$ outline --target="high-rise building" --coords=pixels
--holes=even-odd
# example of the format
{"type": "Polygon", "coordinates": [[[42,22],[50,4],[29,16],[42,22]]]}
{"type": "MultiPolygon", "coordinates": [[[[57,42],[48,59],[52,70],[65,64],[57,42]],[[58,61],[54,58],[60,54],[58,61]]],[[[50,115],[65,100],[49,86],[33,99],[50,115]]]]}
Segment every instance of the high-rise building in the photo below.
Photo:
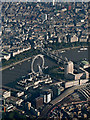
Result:
{"type": "Polygon", "coordinates": [[[52,95],[51,92],[45,91],[44,96],[44,103],[49,103],[51,100],[52,95]]]}
{"type": "Polygon", "coordinates": [[[42,18],[44,22],[46,20],[48,19],[48,15],[46,14],[42,14],[42,18]]]}
{"type": "Polygon", "coordinates": [[[53,0],[53,5],[55,5],[55,0],[53,0]]]}
{"type": "Polygon", "coordinates": [[[61,43],[62,41],[59,35],[58,37],[58,43],[61,43]]]}
{"type": "Polygon", "coordinates": [[[45,14],[45,20],[47,20],[47,14],[45,14]]]}
{"type": "Polygon", "coordinates": [[[73,62],[71,61],[67,62],[66,63],[64,68],[65,72],[64,70],[65,73],[65,77],[68,73],[72,73],[73,75],[73,62]]]}

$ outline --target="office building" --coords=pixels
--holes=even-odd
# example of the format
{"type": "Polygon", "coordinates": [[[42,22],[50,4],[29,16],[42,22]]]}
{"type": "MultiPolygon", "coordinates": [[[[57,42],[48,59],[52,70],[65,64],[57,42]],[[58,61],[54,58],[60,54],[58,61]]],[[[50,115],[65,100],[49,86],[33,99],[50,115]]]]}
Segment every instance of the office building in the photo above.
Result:
{"type": "Polygon", "coordinates": [[[11,92],[9,91],[4,91],[3,89],[3,96],[5,99],[9,97],[11,97],[11,92]]]}
{"type": "Polygon", "coordinates": [[[68,73],[74,74],[73,73],[73,62],[71,61],[67,62],[66,62],[64,69],[65,71],[65,75],[66,77],[68,73]]]}
{"type": "Polygon", "coordinates": [[[51,100],[51,95],[52,97],[51,92],[45,91],[44,96],[44,103],[49,103],[51,100]]]}
{"type": "Polygon", "coordinates": [[[35,100],[36,108],[37,109],[43,105],[43,97],[41,96],[39,98],[38,96],[35,100]]]}

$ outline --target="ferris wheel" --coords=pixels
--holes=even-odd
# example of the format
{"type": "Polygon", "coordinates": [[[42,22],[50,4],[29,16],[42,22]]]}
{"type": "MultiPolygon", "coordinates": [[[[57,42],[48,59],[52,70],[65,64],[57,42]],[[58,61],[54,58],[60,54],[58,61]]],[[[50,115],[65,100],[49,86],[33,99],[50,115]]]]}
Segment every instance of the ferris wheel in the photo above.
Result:
{"type": "Polygon", "coordinates": [[[37,73],[42,73],[42,69],[44,69],[44,64],[45,64],[44,60],[44,56],[40,54],[39,54],[35,56],[32,61],[31,65],[31,69],[32,73],[36,74],[37,73]]]}

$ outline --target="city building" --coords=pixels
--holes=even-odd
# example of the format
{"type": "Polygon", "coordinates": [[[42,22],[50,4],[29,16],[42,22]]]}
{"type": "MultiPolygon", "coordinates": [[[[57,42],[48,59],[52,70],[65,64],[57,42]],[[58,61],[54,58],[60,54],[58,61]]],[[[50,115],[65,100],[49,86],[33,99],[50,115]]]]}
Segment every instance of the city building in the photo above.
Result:
{"type": "MultiPolygon", "coordinates": [[[[74,80],[87,79],[89,78],[89,73],[87,71],[80,67],[78,68],[77,73],[74,73],[74,68],[73,70],[74,65],[73,67],[73,62],[70,61],[65,63],[64,72],[65,78],[69,80],[70,78],[70,80],[74,80]]],[[[86,63],[85,61],[84,63],[86,63]]]]}
{"type": "Polygon", "coordinates": [[[43,97],[41,95],[39,98],[38,96],[35,100],[35,104],[36,108],[37,109],[43,105],[43,97]]]}
{"type": "Polygon", "coordinates": [[[80,66],[84,68],[84,69],[89,67],[89,63],[86,61],[81,61],[81,62],[80,66]]]}
{"type": "Polygon", "coordinates": [[[46,104],[50,102],[51,100],[51,93],[49,92],[45,92],[44,95],[44,103],[46,103],[46,104]]]}
{"type": "Polygon", "coordinates": [[[24,95],[24,94],[23,90],[22,92],[18,92],[17,95],[17,97],[20,97],[24,95]]]}
{"type": "Polygon", "coordinates": [[[77,85],[79,85],[79,80],[75,80],[73,81],[65,82],[65,88],[71,87],[77,85]]]}
{"type": "Polygon", "coordinates": [[[74,42],[78,42],[78,37],[75,35],[74,34],[71,38],[71,43],[74,42]]]}
{"type": "Polygon", "coordinates": [[[8,98],[7,97],[6,102],[17,106],[21,106],[21,103],[24,101],[22,99],[12,96],[8,98]]]}
{"type": "Polygon", "coordinates": [[[66,77],[68,73],[74,74],[73,73],[73,69],[74,71],[73,66],[73,62],[72,61],[66,62],[64,67],[65,75],[66,77]]]}
{"type": "Polygon", "coordinates": [[[56,97],[60,95],[61,91],[61,90],[60,86],[56,85],[54,85],[53,87],[52,85],[53,97],[56,97]]]}
{"type": "Polygon", "coordinates": [[[9,97],[11,97],[11,91],[7,91],[3,90],[3,96],[5,99],[9,97]]]}

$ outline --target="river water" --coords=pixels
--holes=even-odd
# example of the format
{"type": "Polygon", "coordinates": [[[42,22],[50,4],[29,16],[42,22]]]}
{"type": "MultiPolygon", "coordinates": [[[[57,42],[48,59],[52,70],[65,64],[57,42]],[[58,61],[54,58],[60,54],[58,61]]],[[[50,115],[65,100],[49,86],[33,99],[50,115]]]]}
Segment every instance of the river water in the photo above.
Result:
{"type": "MultiPolygon", "coordinates": [[[[27,75],[31,70],[31,64],[32,60],[28,61],[26,61],[20,64],[14,66],[14,68],[12,70],[9,68],[5,70],[2,71],[2,83],[3,85],[7,85],[10,84],[19,79],[23,76],[27,75]]],[[[73,49],[65,51],[66,52],[59,53],[60,57],[62,54],[62,57],[66,57],[70,60],[74,61],[75,62],[85,58],[88,59],[88,50],[84,50],[80,51],[80,48],[76,49],[73,49]]],[[[52,67],[52,66],[56,66],[57,64],[53,61],[46,57],[45,58],[45,66],[52,67]]]]}

